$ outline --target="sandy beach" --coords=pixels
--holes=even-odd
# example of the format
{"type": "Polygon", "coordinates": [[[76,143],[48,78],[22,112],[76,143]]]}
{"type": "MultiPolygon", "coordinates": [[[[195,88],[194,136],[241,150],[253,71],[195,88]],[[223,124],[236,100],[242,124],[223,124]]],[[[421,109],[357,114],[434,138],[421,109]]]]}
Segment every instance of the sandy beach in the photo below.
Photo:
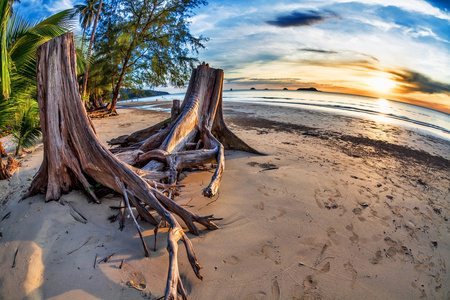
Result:
{"type": "MultiPolygon", "coordinates": [[[[224,104],[225,120],[232,131],[253,147],[268,155],[260,156],[237,151],[226,151],[226,170],[217,196],[210,200],[200,194],[212,175],[210,171],[183,174],[181,194],[175,200],[184,207],[200,215],[213,215],[224,219],[216,222],[220,229],[212,231],[203,230],[199,236],[188,235],[192,242],[204,276],[203,281],[197,280],[182,248],[179,255],[180,271],[189,299],[450,299],[450,277],[446,269],[450,259],[450,142],[380,118],[368,119],[313,110],[233,102],[224,104]]],[[[109,208],[120,204],[120,197],[103,199],[101,204],[88,203],[83,191],[75,191],[63,196],[59,202],[45,203],[43,194],[20,201],[42,161],[43,147],[38,145],[33,153],[21,158],[22,166],[9,181],[0,181],[0,299],[158,299],[163,296],[168,267],[165,230],[160,231],[155,252],[153,226],[140,221],[147,244],[152,251],[147,259],[131,218],[127,218],[124,231],[118,230],[118,222],[110,223],[107,218],[116,212],[109,208]],[[86,220],[80,219],[74,211],[78,211],[86,220]]],[[[129,108],[118,108],[118,116],[92,121],[102,142],[148,127],[168,117],[167,113],[129,108]]],[[[157,103],[165,107],[171,103],[157,103]]]]}

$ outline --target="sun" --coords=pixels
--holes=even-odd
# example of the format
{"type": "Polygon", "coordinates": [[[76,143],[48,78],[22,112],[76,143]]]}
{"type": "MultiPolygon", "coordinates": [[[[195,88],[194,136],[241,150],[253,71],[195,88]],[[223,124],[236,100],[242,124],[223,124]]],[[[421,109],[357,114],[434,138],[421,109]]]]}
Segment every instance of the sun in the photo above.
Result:
{"type": "Polygon", "coordinates": [[[377,78],[372,78],[369,82],[369,83],[373,90],[378,92],[381,93],[387,93],[391,91],[396,85],[396,82],[390,79],[383,77],[375,77],[377,78]]]}

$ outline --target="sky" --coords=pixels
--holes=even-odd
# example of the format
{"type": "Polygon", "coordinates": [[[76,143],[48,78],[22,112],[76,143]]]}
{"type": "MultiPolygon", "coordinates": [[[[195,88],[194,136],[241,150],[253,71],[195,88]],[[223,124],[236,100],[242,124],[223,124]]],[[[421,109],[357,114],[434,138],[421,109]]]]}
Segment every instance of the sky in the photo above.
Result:
{"type": "MultiPolygon", "coordinates": [[[[214,68],[224,69],[224,89],[281,89],[285,88],[292,89],[314,87],[322,91],[355,94],[408,102],[450,113],[450,0],[357,0],[353,1],[339,0],[296,0],[210,0],[208,5],[197,8],[190,22],[191,31],[194,35],[208,37],[209,41],[205,43],[206,49],[200,51],[198,58],[214,68]]],[[[42,18],[82,2],[75,0],[22,0],[13,7],[31,19],[42,18]]]]}

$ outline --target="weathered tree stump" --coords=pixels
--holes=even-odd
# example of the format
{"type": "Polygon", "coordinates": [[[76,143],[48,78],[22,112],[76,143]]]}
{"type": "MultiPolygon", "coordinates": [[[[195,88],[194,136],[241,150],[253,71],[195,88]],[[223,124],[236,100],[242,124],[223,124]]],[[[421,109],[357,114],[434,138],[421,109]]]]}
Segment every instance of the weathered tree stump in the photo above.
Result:
{"type": "Polygon", "coordinates": [[[110,141],[110,144],[123,146],[111,150],[123,161],[147,171],[164,171],[168,176],[166,181],[170,184],[176,183],[178,176],[183,168],[202,165],[209,163],[217,163],[217,168],[209,185],[202,193],[207,197],[212,197],[217,193],[224,170],[224,149],[241,150],[257,154],[262,154],[249,146],[228,129],[223,119],[222,104],[223,71],[219,69],[212,69],[206,63],[193,70],[187,93],[181,107],[181,113],[177,116],[173,112],[171,118],[149,128],[134,133],[127,137],[122,137],[117,140],[110,141]]]}
{"type": "Polygon", "coordinates": [[[203,65],[193,72],[188,95],[181,106],[182,111],[175,120],[170,119],[146,131],[147,138],[140,143],[138,148],[134,144],[130,149],[122,147],[120,154],[116,157],[100,142],[80,98],[76,74],[76,59],[72,33],[67,33],[48,42],[39,47],[37,58],[37,93],[44,147],[44,160],[27,193],[24,198],[40,193],[45,193],[45,201],[58,200],[62,193],[66,193],[73,189],[83,189],[94,202],[100,201],[93,187],[99,183],[123,195],[126,202],[135,207],[140,217],[158,227],[164,219],[170,227],[168,236],[169,268],[165,295],[166,299],[177,299],[178,293],[186,300],[186,294],[179,275],[177,257],[179,240],[183,242],[191,265],[198,278],[202,279],[201,268],[196,259],[191,242],[173,214],[178,215],[191,233],[198,235],[199,231],[194,222],[202,225],[208,229],[219,228],[212,222],[217,219],[211,215],[202,217],[188,211],[174,202],[172,191],[175,185],[179,171],[186,167],[217,161],[218,166],[211,182],[204,192],[205,196],[212,196],[217,192],[224,169],[224,148],[219,140],[225,141],[227,146],[247,149],[254,153],[258,152],[248,146],[234,135],[226,128],[222,115],[222,88],[223,72],[203,65]],[[158,221],[148,210],[155,210],[160,217],[158,221]],[[127,164],[129,163],[142,168],[142,170],[127,164]],[[216,132],[218,139],[213,136],[212,132],[216,132]]]}

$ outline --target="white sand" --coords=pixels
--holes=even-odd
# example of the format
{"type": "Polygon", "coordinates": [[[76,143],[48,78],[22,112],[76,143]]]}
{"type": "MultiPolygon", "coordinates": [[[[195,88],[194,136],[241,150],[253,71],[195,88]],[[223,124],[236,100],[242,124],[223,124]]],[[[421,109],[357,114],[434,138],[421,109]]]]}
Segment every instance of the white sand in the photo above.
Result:
{"type": "MultiPolygon", "coordinates": [[[[377,155],[375,148],[341,140],[335,136],[349,135],[374,138],[443,156],[450,156],[448,144],[387,124],[315,112],[237,104],[225,104],[231,130],[268,156],[257,156],[235,151],[226,151],[226,170],[217,198],[208,199],[201,196],[201,191],[209,181],[212,174],[208,172],[191,173],[181,182],[186,185],[176,201],[200,215],[213,214],[224,219],[216,222],[220,230],[202,231],[199,237],[190,235],[199,261],[202,266],[203,281],[197,280],[182,249],[179,254],[180,271],[190,299],[419,299],[449,299],[450,283],[446,268],[450,258],[449,211],[450,171],[436,168],[429,164],[417,162],[407,157],[403,160],[390,155],[377,155]],[[256,117],[318,128],[319,136],[303,135],[298,131],[288,132],[271,127],[254,129],[240,124],[233,116],[247,118],[256,117]]],[[[128,218],[123,232],[118,230],[118,223],[110,223],[106,218],[114,212],[108,206],[119,204],[120,198],[104,199],[101,205],[88,204],[83,192],[75,191],[63,196],[60,202],[68,202],[88,220],[85,225],[72,218],[70,206],[58,202],[44,203],[43,194],[19,202],[42,160],[42,147],[34,152],[23,159],[23,165],[10,180],[0,182],[0,220],[11,211],[11,216],[0,222],[0,299],[156,299],[163,295],[168,265],[165,233],[158,235],[158,250],[145,259],[137,232],[128,218]],[[113,253],[112,257],[106,264],[99,261],[113,253]],[[14,254],[18,248],[15,267],[11,269],[14,254]],[[118,269],[124,258],[124,268],[118,269]],[[97,255],[97,266],[93,267],[97,255]]],[[[119,109],[120,116],[93,121],[102,142],[147,127],[165,118],[163,113],[119,109]]],[[[153,250],[154,242],[152,226],[141,222],[148,246],[153,250]]]]}

